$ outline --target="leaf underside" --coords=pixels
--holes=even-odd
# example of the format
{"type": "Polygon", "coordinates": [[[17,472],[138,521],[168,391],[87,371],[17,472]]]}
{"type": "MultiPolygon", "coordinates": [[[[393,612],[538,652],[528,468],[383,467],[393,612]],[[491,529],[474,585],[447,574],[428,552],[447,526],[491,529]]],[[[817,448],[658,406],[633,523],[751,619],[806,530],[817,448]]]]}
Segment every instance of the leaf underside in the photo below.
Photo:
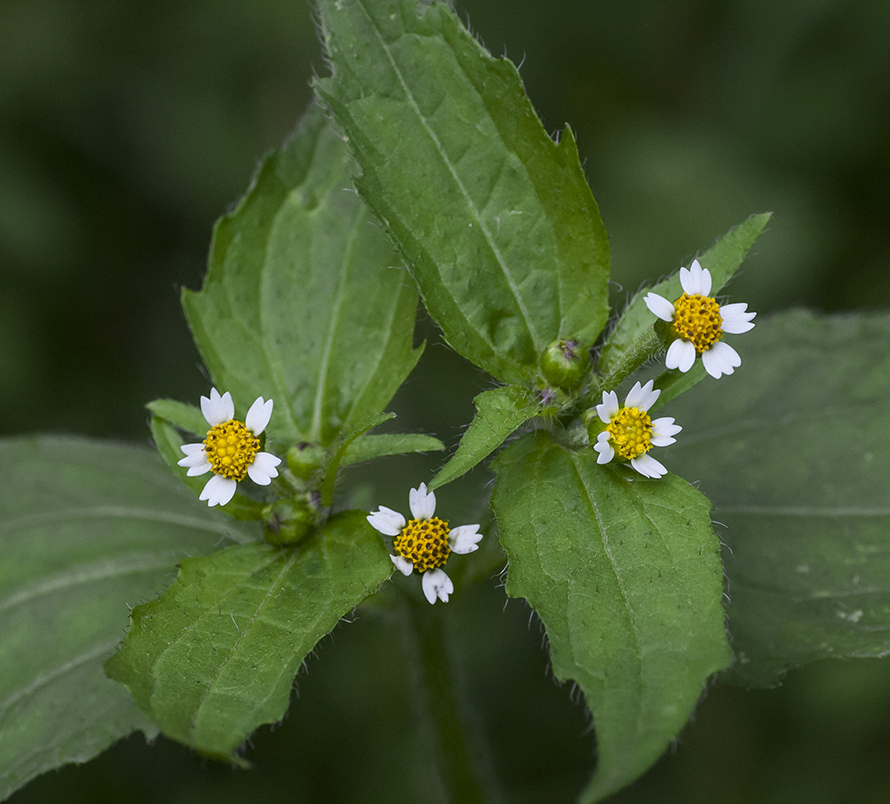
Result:
{"type": "Polygon", "coordinates": [[[714,518],[725,524],[728,618],[736,661],[724,680],[756,688],[776,685],[786,670],[820,658],[876,657],[890,653],[890,390],[890,315],[821,316],[794,310],[758,323],[755,329],[733,341],[743,360],[734,376],[708,383],[672,403],[671,413],[684,428],[665,463],[691,480],[701,479],[701,489],[715,502],[714,518]]]}
{"type": "Polygon", "coordinates": [[[492,500],[502,543],[509,560],[506,593],[527,599],[546,627],[554,673],[559,680],[575,680],[581,689],[592,714],[597,740],[596,771],[581,800],[595,802],[627,785],[652,765],[687,721],[710,675],[726,667],[730,660],[722,603],[722,572],[718,541],[710,527],[709,500],[678,477],[669,475],[657,481],[644,480],[627,468],[597,465],[593,450],[568,451],[552,441],[547,433],[528,434],[505,450],[494,463],[497,479],[492,500]]]}
{"type": "Polygon", "coordinates": [[[346,4],[331,0],[320,0],[318,9],[332,77],[315,81],[316,90],[345,133],[361,172],[355,183],[400,248],[430,312],[453,348],[503,382],[525,383],[536,375],[538,356],[554,339],[571,336],[591,345],[608,317],[609,245],[598,209],[585,179],[570,129],[556,143],[548,136],[524,92],[518,72],[509,60],[492,58],[445,4],[405,0],[359,0],[346,4]]]}
{"type": "Polygon", "coordinates": [[[199,503],[150,450],[75,438],[31,437],[0,441],[0,622],[0,799],[37,775],[70,762],[85,762],[135,729],[154,735],[157,728],[137,710],[127,690],[106,678],[101,665],[123,637],[130,608],[162,590],[172,577],[177,559],[209,552],[221,544],[259,537],[258,526],[235,522],[199,503]]]}
{"type": "Polygon", "coordinates": [[[284,147],[265,160],[244,199],[215,226],[207,276],[200,292],[182,291],[183,307],[197,345],[220,391],[231,391],[241,417],[256,397],[272,398],[276,404],[266,437],[285,446],[300,442],[329,445],[343,428],[348,430],[385,407],[421,355],[412,346],[417,297],[391,245],[351,186],[344,142],[328,128],[323,112],[312,106],[284,147]]]}

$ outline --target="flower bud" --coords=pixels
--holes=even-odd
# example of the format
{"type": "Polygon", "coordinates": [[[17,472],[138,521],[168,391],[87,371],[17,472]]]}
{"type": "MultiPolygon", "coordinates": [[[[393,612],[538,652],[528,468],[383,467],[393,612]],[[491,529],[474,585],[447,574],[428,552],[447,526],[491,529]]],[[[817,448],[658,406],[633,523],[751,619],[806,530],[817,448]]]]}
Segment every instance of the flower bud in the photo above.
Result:
{"type": "Polygon", "coordinates": [[[541,370],[547,381],[554,386],[566,390],[574,390],[579,387],[590,363],[589,349],[581,347],[578,340],[570,338],[560,340],[551,344],[541,356],[541,370]]]}
{"type": "Polygon", "coordinates": [[[286,546],[296,544],[313,531],[316,523],[315,515],[312,507],[308,501],[281,499],[265,507],[263,513],[263,531],[265,541],[276,546],[286,546]]]}
{"type": "Polygon", "coordinates": [[[320,469],[326,452],[318,445],[303,442],[289,449],[286,455],[287,466],[294,475],[302,480],[310,480],[315,472],[320,469]]]}

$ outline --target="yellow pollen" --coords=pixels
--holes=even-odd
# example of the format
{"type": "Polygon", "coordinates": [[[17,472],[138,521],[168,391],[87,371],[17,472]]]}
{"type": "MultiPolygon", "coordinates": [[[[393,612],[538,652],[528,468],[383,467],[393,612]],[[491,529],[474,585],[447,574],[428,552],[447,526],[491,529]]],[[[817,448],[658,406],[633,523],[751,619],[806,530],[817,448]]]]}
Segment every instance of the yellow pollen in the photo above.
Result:
{"type": "Polygon", "coordinates": [[[699,354],[707,350],[723,336],[722,319],[719,306],[715,299],[700,294],[690,295],[684,293],[674,304],[675,312],[672,324],[673,330],[678,337],[692,343],[699,354]]]}
{"type": "Polygon", "coordinates": [[[617,454],[626,461],[648,452],[651,447],[652,422],[647,412],[633,407],[624,407],[613,417],[606,429],[610,433],[612,446],[617,454]]]}
{"type": "Polygon", "coordinates": [[[248,466],[253,463],[260,446],[259,440],[241,421],[230,420],[213,426],[208,432],[204,444],[204,451],[214,473],[240,481],[246,477],[248,466]]]}
{"type": "Polygon", "coordinates": [[[441,567],[447,562],[451,552],[448,542],[449,529],[447,522],[435,517],[429,520],[411,519],[394,541],[394,549],[396,553],[410,560],[418,572],[441,567]]]}

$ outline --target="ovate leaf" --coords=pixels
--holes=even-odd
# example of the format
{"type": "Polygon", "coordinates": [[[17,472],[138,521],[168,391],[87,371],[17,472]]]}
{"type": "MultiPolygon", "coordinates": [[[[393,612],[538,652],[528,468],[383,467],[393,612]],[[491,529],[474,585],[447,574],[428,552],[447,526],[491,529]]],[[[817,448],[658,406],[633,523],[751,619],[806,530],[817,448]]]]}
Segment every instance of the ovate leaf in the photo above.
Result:
{"type": "Polygon", "coordinates": [[[69,762],[85,762],[135,729],[154,735],[156,728],[136,708],[127,690],[106,678],[101,665],[122,639],[131,607],[160,592],[173,576],[176,562],[187,555],[202,555],[224,544],[259,537],[259,526],[236,522],[198,502],[150,450],[73,438],[31,437],[0,441],[0,758],[0,797],[4,798],[33,777],[69,762]]]}
{"type": "Polygon", "coordinates": [[[541,405],[532,393],[516,386],[506,386],[478,394],[474,401],[477,413],[462,438],[455,454],[436,475],[430,484],[430,489],[435,489],[460,477],[483,460],[502,444],[507,437],[523,424],[541,412],[541,405]]]}
{"type": "MultiPolygon", "coordinates": [[[[637,292],[626,307],[603,347],[598,366],[600,373],[609,379],[604,383],[609,390],[664,348],[651,328],[657,319],[645,305],[645,296],[651,291],[673,302],[683,294],[678,272],[667,279],[637,292]]],[[[741,265],[746,255],[768,223],[772,213],[764,213],[751,217],[718,240],[705,254],[698,258],[701,266],[710,272],[712,280],[712,294],[717,294],[729,281],[741,265]]]]}
{"type": "Polygon", "coordinates": [[[420,356],[412,347],[417,298],[404,272],[398,268],[392,247],[351,187],[344,142],[328,129],[323,113],[312,107],[282,150],[265,159],[247,194],[234,211],[216,223],[208,272],[200,292],[183,291],[182,303],[196,342],[220,392],[228,390],[245,410],[258,395],[276,401],[268,437],[282,442],[330,444],[341,429],[348,429],[384,408],[420,356]]]}
{"type": "Polygon", "coordinates": [[[594,450],[569,451],[553,443],[546,432],[526,435],[495,460],[497,478],[492,503],[509,563],[506,587],[509,596],[526,598],[546,627],[554,673],[560,681],[574,680],[582,690],[592,714],[597,743],[596,772],[581,801],[596,802],[628,784],[653,764],[687,721],[710,675],[728,665],[730,657],[724,625],[722,572],[718,541],[710,526],[710,501],[678,477],[670,475],[654,481],[631,475],[631,470],[597,465],[594,450]]]}
{"type": "Polygon", "coordinates": [[[334,114],[362,171],[355,183],[401,249],[428,308],[454,349],[504,382],[524,382],[536,374],[539,354],[559,337],[576,337],[584,346],[592,344],[608,318],[609,245],[598,209],[585,179],[572,132],[567,128],[558,143],[548,136],[524,92],[518,72],[509,60],[492,58],[445,4],[416,0],[322,0],[317,4],[332,76],[316,82],[317,91],[334,114]]]}
{"type": "Polygon", "coordinates": [[[131,627],[121,651],[105,664],[109,676],[127,685],[141,710],[148,714],[166,735],[215,758],[227,760],[258,726],[280,720],[287,709],[294,678],[308,653],[355,606],[375,591],[393,570],[381,539],[366,521],[364,512],[351,511],[334,516],[322,529],[289,551],[259,543],[228,548],[207,557],[182,561],[178,577],[163,596],[133,610],[131,627]]]}
{"type": "Polygon", "coordinates": [[[685,429],[670,452],[670,467],[697,481],[715,504],[714,518],[724,524],[725,557],[728,580],[728,622],[737,659],[726,679],[749,686],[773,686],[787,669],[824,657],[845,658],[882,656],[890,652],[890,332],[890,316],[884,314],[823,317],[796,310],[762,322],[735,342],[743,363],[733,377],[706,384],[672,402],[670,412],[685,429]]]}

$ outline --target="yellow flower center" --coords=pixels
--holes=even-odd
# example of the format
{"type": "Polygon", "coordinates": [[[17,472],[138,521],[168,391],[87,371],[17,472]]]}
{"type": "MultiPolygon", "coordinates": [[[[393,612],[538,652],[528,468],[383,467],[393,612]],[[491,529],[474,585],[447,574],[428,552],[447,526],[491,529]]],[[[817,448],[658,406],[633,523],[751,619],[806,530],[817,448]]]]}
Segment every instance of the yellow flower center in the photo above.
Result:
{"type": "Polygon", "coordinates": [[[204,443],[204,451],[214,473],[240,481],[244,479],[249,465],[253,463],[260,446],[259,440],[241,421],[230,420],[213,426],[208,432],[204,443]]]}
{"type": "Polygon", "coordinates": [[[416,571],[420,572],[444,566],[451,552],[448,542],[449,529],[447,522],[435,517],[429,520],[411,519],[394,541],[395,552],[411,561],[416,571]]]}
{"type": "Polygon", "coordinates": [[[647,452],[651,447],[652,422],[647,412],[633,407],[624,407],[613,417],[606,429],[610,433],[612,446],[617,454],[625,460],[630,460],[647,452]]]}
{"type": "Polygon", "coordinates": [[[673,330],[679,338],[692,342],[696,350],[700,354],[707,350],[723,336],[722,319],[719,306],[715,299],[700,294],[690,295],[684,293],[674,304],[675,312],[672,324],[673,330]]]}

